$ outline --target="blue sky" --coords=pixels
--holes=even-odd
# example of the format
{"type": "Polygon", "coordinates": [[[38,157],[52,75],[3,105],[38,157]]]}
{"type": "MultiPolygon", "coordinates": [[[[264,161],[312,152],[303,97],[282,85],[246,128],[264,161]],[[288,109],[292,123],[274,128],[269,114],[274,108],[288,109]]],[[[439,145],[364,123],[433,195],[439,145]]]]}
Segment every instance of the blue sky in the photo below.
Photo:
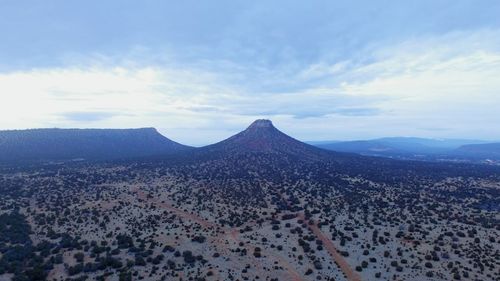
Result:
{"type": "Polygon", "coordinates": [[[240,130],[255,118],[270,118],[282,130],[302,140],[359,139],[387,136],[412,136],[446,138],[500,139],[500,116],[497,112],[500,105],[500,1],[166,1],[44,1],[0,0],[0,7],[0,129],[44,127],[117,128],[154,126],[168,137],[189,144],[205,144],[220,140],[240,130]]]}

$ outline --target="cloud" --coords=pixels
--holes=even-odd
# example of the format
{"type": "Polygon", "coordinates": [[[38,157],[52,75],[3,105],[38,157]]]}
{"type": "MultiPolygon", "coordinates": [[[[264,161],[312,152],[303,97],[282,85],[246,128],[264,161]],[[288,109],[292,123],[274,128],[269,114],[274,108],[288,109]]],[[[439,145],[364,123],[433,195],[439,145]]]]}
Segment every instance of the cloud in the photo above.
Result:
{"type": "Polygon", "coordinates": [[[160,64],[126,63],[104,58],[98,63],[0,73],[0,128],[61,127],[156,127],[174,139],[190,143],[209,143],[229,135],[256,118],[265,117],[274,119],[288,132],[304,139],[325,139],[360,138],[393,135],[408,135],[446,137],[500,138],[492,129],[500,122],[497,110],[500,106],[500,30],[477,30],[465,32],[454,32],[444,35],[430,35],[402,41],[396,44],[378,46],[365,55],[370,58],[362,61],[347,57],[333,63],[326,59],[310,64],[296,64],[293,68],[279,67],[273,68],[222,61],[205,61],[194,64],[164,61],[160,64]],[[427,128],[446,128],[446,130],[431,130],[427,128]]]}
{"type": "Polygon", "coordinates": [[[379,109],[375,108],[340,108],[335,111],[335,113],[342,115],[349,116],[371,116],[376,115],[381,113],[379,109]]]}
{"type": "Polygon", "coordinates": [[[100,121],[111,118],[120,114],[114,114],[116,113],[107,112],[67,112],[60,114],[60,116],[69,121],[82,122],[93,122],[100,121]]]}
{"type": "Polygon", "coordinates": [[[433,127],[430,128],[421,128],[419,129],[435,132],[439,132],[451,130],[449,128],[433,127]]]}

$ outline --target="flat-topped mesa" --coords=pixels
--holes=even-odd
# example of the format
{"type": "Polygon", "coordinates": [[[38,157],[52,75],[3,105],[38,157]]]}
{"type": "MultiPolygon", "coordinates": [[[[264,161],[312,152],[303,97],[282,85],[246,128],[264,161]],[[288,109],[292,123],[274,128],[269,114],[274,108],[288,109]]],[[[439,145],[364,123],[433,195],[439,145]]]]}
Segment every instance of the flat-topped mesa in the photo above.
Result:
{"type": "Polygon", "coordinates": [[[267,119],[257,119],[248,127],[249,129],[252,128],[270,128],[274,127],[272,121],[267,119]]]}
{"type": "Polygon", "coordinates": [[[277,129],[276,129],[271,121],[266,119],[260,119],[256,120],[249,126],[243,131],[242,130],[241,134],[247,137],[262,138],[266,138],[271,137],[277,133],[282,133],[277,129]]]}
{"type": "Polygon", "coordinates": [[[109,160],[146,157],[178,153],[192,148],[173,141],[160,134],[155,128],[123,129],[63,129],[51,128],[49,129],[40,129],[20,130],[0,131],[0,163],[13,161],[22,162],[67,161],[74,159],[97,160],[109,160]]]}

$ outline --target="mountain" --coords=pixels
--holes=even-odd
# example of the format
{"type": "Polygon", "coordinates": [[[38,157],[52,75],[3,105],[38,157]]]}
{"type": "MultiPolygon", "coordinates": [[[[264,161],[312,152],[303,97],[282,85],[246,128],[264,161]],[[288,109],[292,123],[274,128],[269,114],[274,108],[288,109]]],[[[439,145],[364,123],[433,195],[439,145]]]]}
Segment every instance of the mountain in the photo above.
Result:
{"type": "Polygon", "coordinates": [[[326,152],[316,147],[299,141],[287,135],[274,127],[273,123],[270,120],[260,119],[255,121],[247,128],[243,131],[227,139],[212,145],[207,146],[200,149],[201,153],[220,153],[230,155],[249,153],[262,153],[286,155],[292,155],[304,157],[317,157],[326,152]]]}
{"type": "Polygon", "coordinates": [[[417,161],[407,161],[327,150],[301,142],[280,131],[268,120],[256,120],[246,129],[218,143],[195,149],[185,153],[161,159],[170,167],[174,167],[183,175],[189,175],[197,180],[204,181],[207,188],[213,187],[212,191],[221,189],[227,196],[232,195],[243,200],[253,197],[262,192],[261,182],[273,182],[277,184],[284,181],[307,179],[316,181],[327,186],[334,183],[322,182],[327,178],[331,180],[332,176],[339,178],[346,177],[356,177],[362,174],[365,179],[383,182],[397,182],[402,183],[418,177],[441,178],[458,174],[467,175],[474,175],[488,170],[486,169],[476,169],[466,165],[447,163],[436,163],[417,161]],[[235,182],[241,183],[237,188],[235,182]]]}
{"type": "MultiPolygon", "coordinates": [[[[356,162],[364,156],[353,154],[329,151],[299,141],[278,130],[270,120],[259,119],[255,121],[244,130],[220,142],[193,150],[174,157],[165,157],[159,161],[164,161],[163,165],[169,167],[169,172],[203,183],[203,187],[207,192],[203,197],[219,197],[237,201],[243,205],[262,205],[269,185],[280,185],[286,183],[295,184],[306,178],[326,179],[325,174],[339,174],[344,170],[351,168],[350,162],[356,162]],[[347,163],[343,168],[342,163],[347,163]]],[[[149,169],[159,165],[152,160],[145,168],[149,169]]],[[[359,173],[357,167],[352,173],[359,173]]],[[[354,165],[361,168],[363,165],[354,165]]],[[[371,162],[368,158],[366,163],[371,162]]],[[[330,184],[325,182],[321,185],[330,184]]],[[[274,189],[273,193],[279,191],[274,189]]],[[[387,161],[391,159],[383,159],[387,161]]]]}
{"type": "Polygon", "coordinates": [[[336,151],[350,152],[362,154],[381,154],[394,153],[400,150],[396,147],[394,147],[389,144],[380,141],[374,140],[360,140],[358,141],[350,141],[330,143],[326,143],[315,145],[321,148],[336,151]]]}
{"type": "Polygon", "coordinates": [[[365,155],[378,156],[402,159],[429,160],[433,160],[437,158],[451,157],[450,153],[461,146],[471,144],[482,144],[486,141],[476,140],[454,139],[432,139],[408,137],[389,137],[370,140],[335,142],[326,143],[326,142],[317,143],[316,146],[329,150],[347,152],[357,153],[365,155]]]}
{"type": "Polygon", "coordinates": [[[489,159],[500,159],[500,143],[488,143],[484,144],[476,144],[464,145],[456,149],[454,153],[458,155],[466,155],[470,157],[482,158],[489,159]]]}
{"type": "Polygon", "coordinates": [[[92,160],[102,160],[119,159],[164,154],[170,154],[189,149],[189,147],[175,142],[163,136],[153,128],[142,128],[138,129],[41,129],[19,130],[0,131],[0,162],[31,161],[52,161],[77,159],[92,160]]]}

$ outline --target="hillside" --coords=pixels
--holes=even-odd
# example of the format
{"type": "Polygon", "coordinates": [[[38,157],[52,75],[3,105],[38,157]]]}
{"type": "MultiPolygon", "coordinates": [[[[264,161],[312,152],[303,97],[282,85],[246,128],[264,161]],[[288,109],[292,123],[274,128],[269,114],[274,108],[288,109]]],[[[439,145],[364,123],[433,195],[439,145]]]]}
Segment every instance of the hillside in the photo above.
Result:
{"type": "Polygon", "coordinates": [[[453,152],[459,155],[467,155],[470,157],[484,158],[495,159],[500,159],[500,143],[489,143],[485,144],[477,144],[465,145],[460,147],[453,152]]]}
{"type": "Polygon", "coordinates": [[[230,155],[250,153],[264,153],[286,155],[292,155],[311,158],[318,157],[326,152],[326,151],[299,141],[287,135],[276,128],[270,120],[260,119],[253,122],[249,127],[237,134],[217,143],[200,148],[197,153],[204,154],[211,154],[214,156],[217,154],[226,155],[230,155]]]}
{"type": "MultiPolygon", "coordinates": [[[[241,204],[258,203],[265,191],[262,182],[279,184],[285,182],[303,181],[306,177],[309,181],[320,185],[326,189],[336,186],[342,177],[361,177],[367,180],[382,183],[414,184],[416,179],[435,181],[458,175],[467,176],[485,176],[492,172],[499,172],[493,167],[478,167],[465,164],[456,164],[435,162],[407,161],[342,152],[326,150],[299,141],[280,131],[268,120],[257,120],[244,130],[218,143],[192,150],[186,153],[164,158],[164,164],[170,166],[181,174],[187,174],[194,179],[202,181],[207,188],[211,188],[210,193],[212,197],[218,194],[237,201],[241,204]]],[[[159,164],[152,162],[151,169],[159,164]]]]}
{"type": "Polygon", "coordinates": [[[163,136],[153,128],[143,128],[139,129],[40,129],[22,130],[0,131],[0,162],[31,161],[47,161],[81,159],[88,160],[103,160],[170,154],[188,149],[190,148],[175,142],[163,136]]]}

